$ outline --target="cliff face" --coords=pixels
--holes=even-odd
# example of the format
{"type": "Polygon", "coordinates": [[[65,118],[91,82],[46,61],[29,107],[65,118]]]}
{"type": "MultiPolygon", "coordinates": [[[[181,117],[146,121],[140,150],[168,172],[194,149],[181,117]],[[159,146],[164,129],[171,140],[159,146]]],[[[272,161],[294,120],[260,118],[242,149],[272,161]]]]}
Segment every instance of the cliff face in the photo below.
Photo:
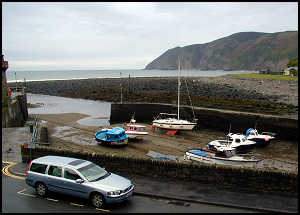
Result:
{"type": "Polygon", "coordinates": [[[177,60],[179,55],[182,60],[181,64],[183,69],[216,70],[220,69],[225,70],[260,70],[268,68],[272,70],[281,70],[285,68],[290,59],[298,57],[298,31],[288,31],[286,32],[271,33],[249,32],[245,32],[237,33],[227,37],[219,39],[209,43],[203,44],[198,44],[182,47],[177,47],[168,50],[160,56],[147,65],[144,69],[177,69],[177,60]]]}

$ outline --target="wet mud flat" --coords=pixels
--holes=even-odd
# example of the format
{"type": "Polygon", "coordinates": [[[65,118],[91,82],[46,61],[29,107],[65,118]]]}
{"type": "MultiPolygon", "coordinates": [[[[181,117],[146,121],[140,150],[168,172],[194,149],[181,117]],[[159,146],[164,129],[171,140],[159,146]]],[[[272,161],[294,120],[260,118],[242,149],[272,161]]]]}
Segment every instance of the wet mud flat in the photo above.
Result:
{"type": "MultiPolygon", "coordinates": [[[[146,126],[146,130],[150,133],[141,140],[130,140],[127,146],[115,147],[100,145],[95,141],[94,136],[95,132],[99,130],[101,127],[84,126],[75,122],[83,116],[72,114],[62,114],[56,115],[47,114],[43,115],[39,115],[38,118],[47,121],[48,133],[49,137],[50,147],[54,147],[62,149],[70,149],[93,153],[101,153],[132,157],[153,159],[147,155],[150,151],[160,153],[160,154],[182,158],[186,150],[204,148],[210,141],[218,139],[225,139],[226,133],[218,131],[206,129],[202,129],[195,131],[186,131],[173,136],[166,135],[164,131],[151,131],[151,124],[143,123],[138,123],[146,126]],[[55,119],[60,118],[59,122],[55,119]]],[[[281,171],[285,171],[298,172],[298,143],[289,141],[278,140],[274,140],[270,145],[262,148],[256,148],[251,151],[251,155],[263,159],[257,166],[257,168],[266,168],[275,169],[281,171]]],[[[124,127],[126,123],[122,124],[114,124],[109,127],[119,126],[124,127]]]]}

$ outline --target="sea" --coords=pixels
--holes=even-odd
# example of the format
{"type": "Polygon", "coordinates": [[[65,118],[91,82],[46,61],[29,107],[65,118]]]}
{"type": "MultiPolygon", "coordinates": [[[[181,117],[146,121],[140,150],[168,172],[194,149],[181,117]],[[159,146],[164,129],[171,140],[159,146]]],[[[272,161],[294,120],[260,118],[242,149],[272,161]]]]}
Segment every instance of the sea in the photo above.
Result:
{"type": "MultiPolygon", "coordinates": [[[[60,80],[82,79],[97,78],[112,78],[145,77],[177,77],[179,71],[175,70],[147,70],[141,69],[101,70],[52,70],[37,71],[39,70],[31,71],[14,71],[9,69],[6,73],[7,78],[7,82],[39,81],[60,80]]],[[[181,70],[181,77],[214,77],[229,74],[254,73],[258,73],[258,71],[252,71],[238,70],[234,71],[214,70],[205,71],[201,70],[181,70]]]]}

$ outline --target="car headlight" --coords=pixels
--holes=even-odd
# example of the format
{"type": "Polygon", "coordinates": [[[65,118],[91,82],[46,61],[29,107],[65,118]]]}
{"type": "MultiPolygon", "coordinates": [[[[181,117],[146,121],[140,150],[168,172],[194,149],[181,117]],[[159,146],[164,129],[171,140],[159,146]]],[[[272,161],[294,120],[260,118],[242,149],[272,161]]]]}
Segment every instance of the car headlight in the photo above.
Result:
{"type": "Polygon", "coordinates": [[[116,190],[118,191],[113,191],[106,193],[110,196],[117,196],[121,194],[121,190],[116,190]]]}

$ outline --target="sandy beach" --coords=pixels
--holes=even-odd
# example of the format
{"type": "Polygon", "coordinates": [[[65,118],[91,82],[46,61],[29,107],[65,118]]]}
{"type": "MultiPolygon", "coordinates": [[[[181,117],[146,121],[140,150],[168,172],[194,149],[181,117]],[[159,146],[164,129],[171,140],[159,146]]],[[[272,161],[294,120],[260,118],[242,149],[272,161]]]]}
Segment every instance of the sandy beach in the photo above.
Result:
{"type": "MultiPolygon", "coordinates": [[[[86,126],[78,124],[77,121],[87,116],[81,114],[71,113],[69,114],[42,114],[38,115],[38,118],[47,122],[46,124],[48,131],[50,146],[53,147],[63,149],[78,150],[93,153],[118,154],[118,155],[131,157],[152,158],[146,155],[150,151],[157,152],[166,155],[170,155],[179,157],[183,156],[184,152],[190,149],[199,149],[203,147],[206,147],[207,143],[215,139],[225,139],[224,132],[206,129],[202,129],[196,132],[184,132],[179,135],[170,136],[160,131],[153,132],[151,129],[151,124],[143,123],[140,124],[145,125],[149,134],[140,141],[130,141],[127,146],[121,148],[98,145],[94,138],[94,133],[99,130],[100,127],[96,126],[86,126]]],[[[259,163],[258,168],[268,168],[286,171],[297,172],[298,170],[298,144],[295,142],[276,140],[270,146],[263,148],[255,148],[252,152],[256,157],[264,159],[263,161],[259,163]]],[[[114,124],[108,127],[113,127],[118,126],[125,127],[126,123],[121,124],[114,124]]]]}

